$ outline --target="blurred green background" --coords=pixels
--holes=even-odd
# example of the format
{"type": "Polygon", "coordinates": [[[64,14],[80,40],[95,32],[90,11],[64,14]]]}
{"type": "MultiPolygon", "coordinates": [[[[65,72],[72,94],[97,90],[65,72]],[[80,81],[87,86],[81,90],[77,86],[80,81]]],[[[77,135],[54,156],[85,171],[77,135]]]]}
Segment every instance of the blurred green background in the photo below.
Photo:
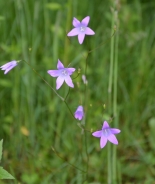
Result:
{"type": "MultiPolygon", "coordinates": [[[[117,183],[128,184],[151,184],[155,183],[155,104],[155,1],[139,0],[122,0],[118,1],[100,0],[17,0],[0,0],[0,66],[12,60],[17,60],[24,59],[47,81],[55,88],[55,78],[50,77],[47,73],[47,70],[56,68],[58,58],[63,62],[65,66],[71,65],[81,72],[78,78],[74,79],[75,88],[70,90],[67,102],[73,114],[79,104],[85,101],[86,121],[86,128],[94,131],[100,129],[102,124],[103,120],[113,118],[113,114],[109,114],[108,97],[108,91],[109,69],[111,46],[111,28],[113,13],[113,9],[118,11],[118,16],[119,26],[114,37],[118,35],[119,39],[118,50],[118,128],[122,131],[117,136],[119,143],[117,147],[117,183]],[[77,37],[68,39],[66,35],[72,28],[72,18],[75,17],[81,20],[89,14],[90,17],[89,27],[97,33],[93,36],[86,36],[83,45],[79,45],[77,37]],[[83,96],[85,87],[80,76],[84,74],[85,66],[85,59],[83,56],[91,49],[98,47],[102,43],[104,44],[91,53],[88,58],[87,75],[88,84],[87,89],[87,97],[83,96]],[[104,103],[106,108],[103,108],[104,103]]],[[[69,184],[93,183],[100,184],[107,183],[107,146],[101,150],[99,146],[99,139],[94,138],[89,132],[83,134],[76,121],[71,115],[65,105],[52,91],[33,71],[26,63],[20,61],[20,64],[6,75],[0,70],[0,139],[4,139],[3,148],[3,156],[1,165],[14,176],[16,180],[1,181],[1,183],[52,184],[60,184],[64,183],[69,184]],[[87,174],[68,164],[69,163],[85,171],[88,164],[88,172],[87,174]],[[85,146],[87,142],[89,159],[88,161],[85,146]]],[[[64,84],[58,93],[64,97],[68,91],[68,86],[64,84]]],[[[76,72],[72,77],[76,77],[76,72]]]]}

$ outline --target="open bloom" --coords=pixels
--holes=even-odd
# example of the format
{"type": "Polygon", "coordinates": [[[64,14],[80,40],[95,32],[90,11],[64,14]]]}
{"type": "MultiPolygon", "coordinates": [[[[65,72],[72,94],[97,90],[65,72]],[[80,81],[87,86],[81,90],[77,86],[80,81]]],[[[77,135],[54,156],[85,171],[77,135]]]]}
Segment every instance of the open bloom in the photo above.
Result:
{"type": "Polygon", "coordinates": [[[104,122],[104,123],[102,127],[102,130],[97,131],[91,134],[95,137],[101,138],[100,139],[100,147],[102,148],[106,145],[107,141],[111,141],[110,142],[117,145],[118,143],[117,139],[114,134],[117,134],[121,132],[119,129],[114,128],[110,128],[109,124],[105,121],[104,122]]]}
{"type": "Polygon", "coordinates": [[[73,88],[74,86],[74,85],[70,76],[75,70],[75,68],[64,68],[64,66],[58,58],[57,69],[59,70],[48,70],[47,73],[51,75],[53,77],[58,77],[56,81],[56,88],[57,90],[61,87],[64,82],[65,81],[68,86],[73,88]]]}
{"type": "Polygon", "coordinates": [[[2,69],[0,70],[5,70],[4,74],[6,74],[12,69],[16,66],[17,66],[17,61],[14,60],[5,64],[0,67],[2,69]]]}
{"type": "Polygon", "coordinates": [[[82,119],[84,115],[84,113],[83,106],[78,106],[78,107],[74,114],[74,117],[79,120],[83,120],[82,119]]]}
{"type": "Polygon", "coordinates": [[[87,35],[94,35],[95,33],[93,30],[88,27],[88,25],[90,18],[89,16],[88,16],[84,18],[81,22],[77,19],[74,17],[72,23],[75,28],[74,28],[66,35],[69,36],[74,36],[78,35],[78,39],[80,44],[82,44],[84,40],[86,34],[87,35]]]}

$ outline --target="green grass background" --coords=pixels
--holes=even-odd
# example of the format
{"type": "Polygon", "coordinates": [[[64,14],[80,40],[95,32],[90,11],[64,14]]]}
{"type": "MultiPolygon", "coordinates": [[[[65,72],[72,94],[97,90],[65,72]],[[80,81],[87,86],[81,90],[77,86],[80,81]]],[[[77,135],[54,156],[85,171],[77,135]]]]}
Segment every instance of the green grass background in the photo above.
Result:
{"type": "MultiPolygon", "coordinates": [[[[118,128],[122,131],[117,136],[119,143],[117,147],[117,183],[121,184],[151,184],[155,183],[155,91],[155,2],[152,0],[120,0],[119,2],[106,0],[54,0],[9,0],[5,1],[0,0],[0,66],[12,60],[17,60],[24,59],[47,81],[55,88],[55,80],[47,74],[47,70],[56,68],[58,57],[67,67],[71,62],[71,66],[81,70],[79,77],[74,80],[75,88],[70,90],[67,102],[73,113],[79,104],[86,99],[85,109],[86,113],[86,128],[94,131],[100,129],[103,121],[114,116],[110,113],[109,115],[108,96],[108,89],[110,54],[112,11],[111,12],[114,2],[118,2],[115,8],[118,10],[119,28],[115,35],[119,35],[118,56],[118,112],[117,116],[118,120],[118,128]],[[84,41],[83,45],[79,45],[76,37],[68,39],[66,35],[72,28],[72,18],[75,17],[81,20],[87,15],[91,16],[89,26],[96,32],[95,36],[87,36],[84,41]],[[90,49],[98,47],[102,43],[104,44],[91,53],[88,58],[87,75],[88,84],[87,89],[87,97],[84,96],[84,85],[81,78],[85,68],[85,60],[83,56],[90,49]],[[103,108],[104,103],[106,108],[103,108]]],[[[99,146],[99,139],[92,137],[91,133],[87,132],[86,137],[89,158],[88,162],[85,147],[85,137],[63,102],[59,99],[45,83],[36,75],[30,67],[21,61],[20,64],[6,75],[0,72],[0,139],[4,139],[3,148],[3,157],[1,165],[14,176],[16,180],[1,181],[1,183],[6,183],[47,184],[51,183],[55,184],[91,183],[102,184],[107,183],[107,146],[101,150],[99,146]],[[86,174],[67,163],[70,163],[85,171],[88,163],[88,173],[86,174]]],[[[64,84],[58,93],[64,97],[68,91],[68,87],[64,84]]],[[[73,78],[78,74],[76,73],[73,78]]]]}

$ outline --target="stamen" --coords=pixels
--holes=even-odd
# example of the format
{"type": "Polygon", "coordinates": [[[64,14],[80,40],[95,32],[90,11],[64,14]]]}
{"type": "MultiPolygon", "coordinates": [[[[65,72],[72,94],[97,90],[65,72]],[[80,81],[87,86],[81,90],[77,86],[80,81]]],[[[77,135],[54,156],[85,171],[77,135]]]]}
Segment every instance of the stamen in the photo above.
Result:
{"type": "Polygon", "coordinates": [[[66,75],[64,76],[68,75],[68,72],[66,70],[62,70],[62,75],[66,75]]]}
{"type": "Polygon", "coordinates": [[[81,26],[80,29],[81,32],[84,32],[85,31],[85,27],[81,26]]]}

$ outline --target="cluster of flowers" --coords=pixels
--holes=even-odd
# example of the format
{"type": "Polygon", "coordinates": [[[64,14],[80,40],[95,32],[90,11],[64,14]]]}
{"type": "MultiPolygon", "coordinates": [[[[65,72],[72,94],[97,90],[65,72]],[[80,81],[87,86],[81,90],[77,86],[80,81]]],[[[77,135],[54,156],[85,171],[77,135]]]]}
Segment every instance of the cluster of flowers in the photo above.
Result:
{"type": "MultiPolygon", "coordinates": [[[[65,81],[68,86],[72,88],[74,88],[74,85],[70,76],[74,73],[76,69],[74,68],[65,68],[61,61],[58,58],[57,69],[58,70],[48,70],[47,73],[53,77],[57,77],[56,84],[56,88],[57,90],[61,87],[64,82],[65,81]]],[[[80,22],[78,19],[74,18],[72,23],[74,27],[74,28],[66,35],[70,37],[73,36],[77,36],[78,34],[78,40],[80,44],[82,44],[86,35],[94,35],[95,33],[93,30],[88,27],[88,25],[90,18],[91,17],[87,16],[80,22]]],[[[103,124],[102,129],[98,131],[93,132],[92,134],[95,138],[96,137],[100,138],[100,147],[102,148],[106,145],[107,141],[109,141],[114,144],[118,144],[117,138],[116,138],[114,134],[116,134],[120,133],[120,130],[119,129],[111,128],[107,122],[108,121],[104,121],[103,124]]],[[[18,65],[18,61],[14,60],[12,61],[7,63],[0,67],[3,70],[5,70],[4,74],[6,74],[12,69],[16,66],[18,65]]],[[[77,109],[74,114],[74,117],[79,120],[82,120],[84,116],[84,112],[83,105],[82,107],[81,105],[77,107],[77,109]]]]}

